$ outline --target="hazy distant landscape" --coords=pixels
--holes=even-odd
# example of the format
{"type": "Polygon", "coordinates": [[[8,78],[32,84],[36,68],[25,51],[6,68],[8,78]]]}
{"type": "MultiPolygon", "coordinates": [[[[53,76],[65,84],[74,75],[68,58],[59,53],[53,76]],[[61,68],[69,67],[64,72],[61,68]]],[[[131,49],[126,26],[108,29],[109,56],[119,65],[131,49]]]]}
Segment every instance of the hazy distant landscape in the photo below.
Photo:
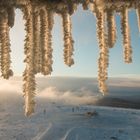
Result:
{"type": "Polygon", "coordinates": [[[36,99],[36,107],[35,114],[29,118],[24,117],[24,108],[23,110],[24,100],[22,94],[22,78],[18,77],[13,77],[8,81],[0,79],[0,92],[1,96],[0,101],[0,140],[94,140],[92,139],[101,140],[140,140],[140,133],[139,135],[140,127],[140,79],[132,78],[110,78],[108,82],[109,88],[109,94],[103,97],[98,91],[97,80],[93,78],[80,78],[56,77],[42,78],[44,77],[37,78],[38,88],[36,99]]]}

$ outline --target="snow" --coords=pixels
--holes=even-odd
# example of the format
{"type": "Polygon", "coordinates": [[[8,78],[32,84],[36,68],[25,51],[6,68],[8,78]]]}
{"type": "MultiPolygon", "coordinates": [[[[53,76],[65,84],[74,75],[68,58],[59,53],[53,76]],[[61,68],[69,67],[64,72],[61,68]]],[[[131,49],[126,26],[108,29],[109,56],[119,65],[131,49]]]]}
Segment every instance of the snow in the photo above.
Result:
{"type": "Polygon", "coordinates": [[[19,103],[20,98],[14,101],[14,104],[10,104],[6,106],[1,104],[0,109],[0,139],[3,140],[94,140],[92,139],[101,140],[140,140],[140,110],[130,109],[115,108],[109,107],[87,106],[86,105],[80,106],[65,105],[61,104],[43,101],[43,99],[39,99],[39,104],[40,106],[35,114],[30,118],[24,117],[22,110],[22,103],[19,103]],[[96,111],[97,115],[93,116],[88,115],[87,112],[93,112],[96,111]],[[43,109],[47,110],[45,113],[43,109]]]}
{"type": "MultiPolygon", "coordinates": [[[[12,81],[11,83],[3,83],[4,87],[6,85],[8,86],[13,85],[12,93],[7,88],[7,92],[4,92],[4,88],[1,87],[0,92],[1,96],[0,101],[0,140],[140,140],[140,109],[129,109],[110,107],[101,106],[87,105],[85,101],[84,103],[79,105],[74,103],[74,104],[66,102],[63,101],[65,100],[64,95],[58,100],[51,98],[45,98],[44,92],[42,97],[40,96],[36,98],[37,105],[36,107],[36,111],[34,115],[28,118],[24,116],[23,110],[23,106],[24,102],[20,92],[17,90],[21,90],[20,89],[17,83],[21,83],[19,81],[15,82],[12,81]],[[15,93],[13,92],[15,87],[15,93]],[[10,94],[14,94],[13,96],[10,94]]],[[[68,95],[72,94],[72,99],[74,99],[74,95],[70,91],[66,98],[71,98],[68,95]]],[[[74,101],[82,103],[80,99],[79,101],[80,96],[76,96],[78,98],[74,101]]],[[[55,96],[57,99],[58,92],[55,96]]],[[[80,97],[84,99],[84,95],[80,97]]],[[[61,92],[58,96],[60,97],[61,92]]]]}

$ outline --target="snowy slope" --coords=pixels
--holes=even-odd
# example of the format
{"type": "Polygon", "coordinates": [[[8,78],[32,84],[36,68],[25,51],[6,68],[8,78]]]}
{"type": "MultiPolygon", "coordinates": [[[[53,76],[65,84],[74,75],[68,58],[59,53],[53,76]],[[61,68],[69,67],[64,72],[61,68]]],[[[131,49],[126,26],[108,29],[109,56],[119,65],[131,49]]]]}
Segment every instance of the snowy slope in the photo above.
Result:
{"type": "Polygon", "coordinates": [[[81,106],[69,106],[61,104],[45,102],[40,100],[40,106],[36,114],[30,118],[25,118],[21,108],[23,105],[15,100],[15,104],[8,105],[0,107],[1,112],[0,115],[0,139],[3,140],[95,140],[135,140],[140,140],[140,110],[128,109],[115,108],[107,107],[81,106]],[[90,113],[97,111],[97,115],[90,115],[90,113]]]}
{"type": "MultiPolygon", "coordinates": [[[[35,114],[29,118],[25,118],[23,111],[23,106],[24,104],[21,91],[21,84],[19,80],[7,82],[0,81],[0,96],[1,94],[0,103],[0,140],[140,140],[140,109],[129,109],[110,107],[103,107],[95,106],[91,104],[87,106],[87,100],[93,102],[95,97],[96,101],[97,100],[96,96],[93,96],[91,91],[89,91],[85,88],[84,90],[76,90],[63,93],[63,90],[47,90],[44,89],[40,96],[36,98],[37,103],[36,110],[35,114]],[[87,92],[84,94],[85,90],[87,92]]],[[[134,95],[138,95],[139,93],[135,91],[134,95]]]]}

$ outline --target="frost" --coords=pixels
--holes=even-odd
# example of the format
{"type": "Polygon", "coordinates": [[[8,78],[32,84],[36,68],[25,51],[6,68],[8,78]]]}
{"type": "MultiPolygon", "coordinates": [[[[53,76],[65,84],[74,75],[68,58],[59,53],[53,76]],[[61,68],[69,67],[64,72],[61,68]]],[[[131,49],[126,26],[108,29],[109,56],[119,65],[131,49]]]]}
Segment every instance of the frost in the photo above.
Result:
{"type": "Polygon", "coordinates": [[[115,18],[113,14],[114,12],[112,10],[108,10],[107,13],[107,19],[108,33],[108,45],[111,49],[113,47],[116,41],[116,25],[115,18]]]}
{"type": "Polygon", "coordinates": [[[9,79],[10,76],[12,76],[12,72],[13,73],[10,68],[10,62],[11,64],[10,57],[10,43],[9,32],[8,17],[8,13],[6,9],[4,8],[0,8],[0,49],[1,57],[0,55],[1,61],[0,59],[1,65],[1,73],[3,78],[8,79],[9,79]]]}
{"type": "Polygon", "coordinates": [[[103,11],[104,10],[99,9],[98,8],[96,12],[97,22],[97,34],[99,45],[100,52],[100,56],[98,62],[98,76],[99,86],[100,90],[103,94],[107,92],[107,87],[105,82],[107,79],[107,75],[108,59],[108,48],[106,40],[105,31],[106,31],[105,26],[105,15],[103,11]]]}
{"type": "Polygon", "coordinates": [[[66,10],[62,15],[63,25],[64,39],[64,61],[66,65],[70,66],[74,64],[74,61],[72,57],[74,48],[73,49],[73,44],[74,42],[72,38],[71,27],[72,26],[71,23],[71,19],[69,14],[66,10]]]}
{"type": "Polygon", "coordinates": [[[123,38],[124,53],[124,59],[126,63],[131,63],[132,61],[132,55],[131,57],[132,53],[132,50],[130,42],[130,32],[129,25],[128,21],[129,23],[128,18],[128,9],[124,7],[121,12],[121,22],[122,28],[121,26],[123,38]]]}

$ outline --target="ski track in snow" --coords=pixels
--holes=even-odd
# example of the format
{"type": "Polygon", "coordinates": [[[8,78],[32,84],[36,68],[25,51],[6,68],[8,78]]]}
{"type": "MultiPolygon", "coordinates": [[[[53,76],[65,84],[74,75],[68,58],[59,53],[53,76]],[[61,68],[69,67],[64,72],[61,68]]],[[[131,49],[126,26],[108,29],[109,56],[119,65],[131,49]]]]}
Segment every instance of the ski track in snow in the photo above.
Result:
{"type": "Polygon", "coordinates": [[[42,137],[46,134],[47,134],[47,133],[49,130],[50,128],[51,130],[52,124],[50,123],[47,129],[43,132],[38,133],[37,136],[36,136],[31,140],[41,140],[42,137]]]}

